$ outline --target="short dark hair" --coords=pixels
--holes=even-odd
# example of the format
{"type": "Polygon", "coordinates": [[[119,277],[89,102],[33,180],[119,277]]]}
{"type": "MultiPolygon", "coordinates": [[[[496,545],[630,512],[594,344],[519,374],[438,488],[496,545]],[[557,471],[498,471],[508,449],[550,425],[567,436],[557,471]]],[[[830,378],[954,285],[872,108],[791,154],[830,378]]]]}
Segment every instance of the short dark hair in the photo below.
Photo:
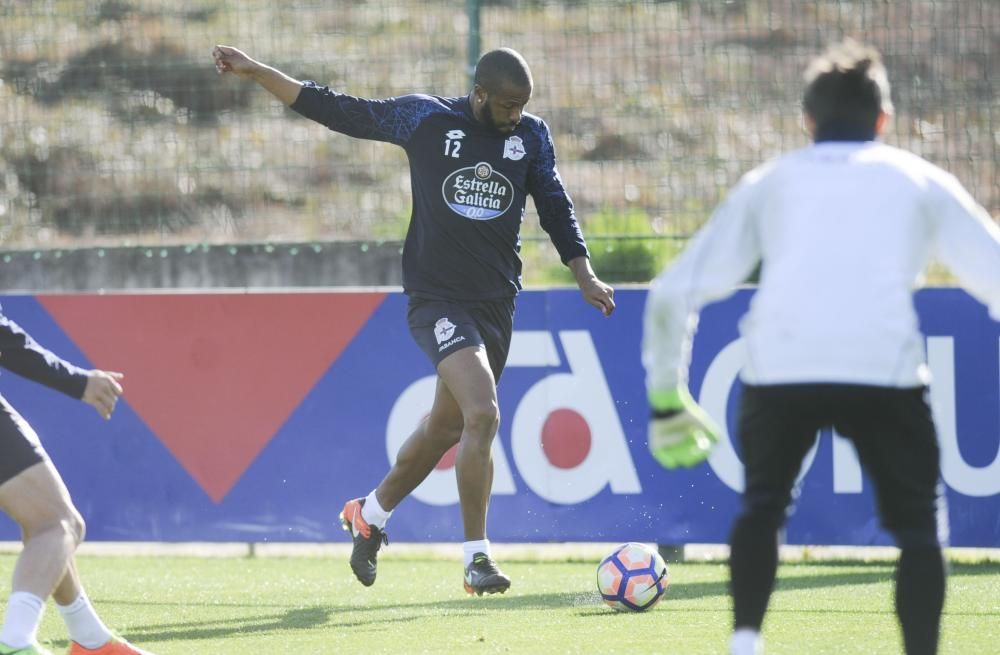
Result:
{"type": "Polygon", "coordinates": [[[533,87],[531,72],[524,58],[514,50],[509,48],[499,48],[486,53],[479,59],[475,72],[475,83],[490,92],[496,92],[505,82],[509,82],[519,88],[529,88],[533,87]]]}
{"type": "Polygon", "coordinates": [[[803,98],[803,110],[815,121],[818,132],[836,126],[847,128],[874,129],[880,112],[892,113],[888,77],[879,52],[873,47],[860,44],[851,38],[831,46],[824,54],[812,60],[805,73],[806,87],[803,98]]]}

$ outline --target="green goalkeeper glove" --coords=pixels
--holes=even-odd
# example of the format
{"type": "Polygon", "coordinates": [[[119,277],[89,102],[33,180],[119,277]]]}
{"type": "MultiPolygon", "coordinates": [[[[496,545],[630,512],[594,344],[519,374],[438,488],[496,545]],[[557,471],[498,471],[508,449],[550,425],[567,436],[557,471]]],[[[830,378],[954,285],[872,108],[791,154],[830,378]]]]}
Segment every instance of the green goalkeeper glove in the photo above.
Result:
{"type": "Polygon", "coordinates": [[[652,411],[648,433],[648,446],[654,458],[665,468],[692,467],[704,461],[719,438],[720,429],[707,413],[694,400],[685,386],[679,386],[668,392],[650,392],[649,400],[652,411]]]}

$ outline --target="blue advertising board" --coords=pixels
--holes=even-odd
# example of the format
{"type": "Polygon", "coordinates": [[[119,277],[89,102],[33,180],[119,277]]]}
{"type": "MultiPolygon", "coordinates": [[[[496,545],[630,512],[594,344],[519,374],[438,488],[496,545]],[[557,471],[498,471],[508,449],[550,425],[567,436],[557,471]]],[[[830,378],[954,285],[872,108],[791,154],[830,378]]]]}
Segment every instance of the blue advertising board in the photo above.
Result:
{"type": "MultiPolygon", "coordinates": [[[[186,541],[346,541],[336,517],[345,499],[368,494],[387,471],[399,447],[428,411],[436,380],[431,365],[412,342],[405,324],[406,297],[399,293],[315,293],[0,296],[5,313],[52,351],[81,365],[124,371],[126,394],[108,423],[85,405],[5,372],[0,377],[0,391],[38,431],[88,524],[89,540],[186,541]]],[[[510,358],[499,387],[501,426],[493,450],[495,471],[488,526],[490,538],[497,542],[638,541],[665,543],[724,543],[738,506],[743,474],[732,438],[742,354],[736,326],[752,295],[748,288],[704,310],[692,357],[690,388],[706,409],[727,426],[727,434],[708,462],[690,470],[664,471],[646,452],[647,413],[639,348],[645,289],[625,289],[617,293],[618,311],[607,319],[584,303],[575,290],[527,291],[519,298],[510,358]]],[[[947,488],[952,545],[1000,547],[1000,328],[979,304],[957,289],[919,291],[916,301],[934,378],[931,394],[943,451],[943,480],[947,488]]],[[[802,494],[785,536],[789,543],[866,545],[892,543],[879,526],[871,489],[848,442],[826,432],[807,459],[800,478],[802,494]]],[[[460,541],[462,533],[452,457],[450,453],[394,514],[387,530],[394,541],[460,541]]],[[[18,539],[15,525],[0,521],[0,539],[18,539]]]]}

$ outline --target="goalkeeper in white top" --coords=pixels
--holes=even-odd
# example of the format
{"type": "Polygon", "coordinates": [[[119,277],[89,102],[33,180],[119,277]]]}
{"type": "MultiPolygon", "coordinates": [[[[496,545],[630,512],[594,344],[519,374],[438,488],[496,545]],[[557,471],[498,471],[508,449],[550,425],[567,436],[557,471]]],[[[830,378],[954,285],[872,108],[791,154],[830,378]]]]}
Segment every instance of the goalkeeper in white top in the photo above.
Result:
{"type": "Polygon", "coordinates": [[[735,618],[731,652],[738,655],[762,651],[759,633],[776,574],[778,534],[792,500],[792,488],[803,459],[822,428],[833,427],[851,441],[874,484],[881,521],[901,548],[895,602],[907,654],[936,653],[945,585],[941,546],[948,533],[940,485],[940,454],[926,394],[929,377],[911,291],[930,259],[939,260],[1000,321],[1000,228],[952,175],[911,153],[875,141],[892,112],[887,75],[877,51],[846,40],[813,61],[808,68],[803,103],[805,124],[815,143],[752,170],[735,186],[683,254],[653,282],[646,307],[643,357],[651,409],[649,444],[656,459],[668,468],[695,465],[706,458],[721,432],[686,390],[687,357],[701,305],[729,294],[760,266],[759,286],[739,327],[746,351],[737,431],[746,473],[742,512],[732,529],[730,566],[735,618]]]}

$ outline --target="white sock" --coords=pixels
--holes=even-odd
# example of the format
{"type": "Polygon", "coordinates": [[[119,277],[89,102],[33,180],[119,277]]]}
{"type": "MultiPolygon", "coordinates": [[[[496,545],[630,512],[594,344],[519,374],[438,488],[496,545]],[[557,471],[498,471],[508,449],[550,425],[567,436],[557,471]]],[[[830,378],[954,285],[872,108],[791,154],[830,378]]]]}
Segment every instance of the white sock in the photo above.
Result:
{"type": "Polygon", "coordinates": [[[45,601],[37,596],[28,592],[16,591],[10,595],[7,606],[4,625],[0,633],[0,643],[16,649],[23,648],[36,641],[38,629],[45,606],[45,601]]]}
{"type": "Polygon", "coordinates": [[[732,635],[730,643],[730,655],[763,655],[763,641],[759,632],[751,628],[743,627],[735,630],[732,635]]]}
{"type": "Polygon", "coordinates": [[[111,639],[111,632],[97,614],[85,593],[81,592],[78,598],[68,606],[56,605],[67,627],[70,639],[87,649],[96,649],[105,644],[111,639]]]}
{"type": "Polygon", "coordinates": [[[491,556],[490,549],[490,543],[488,539],[484,539],[480,540],[463,542],[464,563],[466,567],[471,563],[475,554],[482,553],[489,557],[491,556]]]}
{"type": "Polygon", "coordinates": [[[387,522],[393,511],[387,511],[382,508],[376,497],[375,489],[366,498],[362,510],[362,517],[369,525],[373,525],[383,530],[387,522]]]}

